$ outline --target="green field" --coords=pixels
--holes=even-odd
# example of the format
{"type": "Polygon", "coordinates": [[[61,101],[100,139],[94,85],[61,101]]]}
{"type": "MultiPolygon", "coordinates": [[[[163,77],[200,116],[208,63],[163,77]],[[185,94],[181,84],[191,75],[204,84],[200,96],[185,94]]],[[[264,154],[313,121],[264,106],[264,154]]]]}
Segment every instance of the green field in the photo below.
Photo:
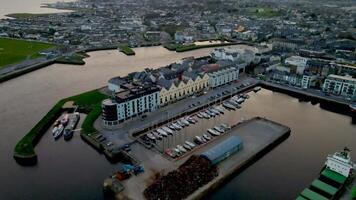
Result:
{"type": "Polygon", "coordinates": [[[39,57],[40,56],[39,52],[45,49],[55,47],[55,45],[46,43],[37,42],[22,40],[4,38],[0,38],[0,68],[13,63],[19,62],[26,59],[39,57]]]}
{"type": "Polygon", "coordinates": [[[124,53],[125,54],[129,56],[135,55],[135,53],[133,49],[131,48],[126,44],[120,44],[119,47],[119,51],[124,53]]]}
{"type": "Polygon", "coordinates": [[[87,135],[96,131],[93,125],[94,121],[100,116],[101,110],[101,101],[108,97],[97,90],[93,90],[85,93],[63,99],[53,106],[51,110],[20,140],[15,147],[14,152],[14,157],[21,157],[32,156],[36,155],[34,149],[35,146],[41,137],[47,130],[55,120],[59,117],[63,110],[62,108],[65,103],[69,101],[73,101],[75,105],[77,105],[80,112],[86,113],[87,115],[82,125],[82,129],[81,133],[87,135]]]}

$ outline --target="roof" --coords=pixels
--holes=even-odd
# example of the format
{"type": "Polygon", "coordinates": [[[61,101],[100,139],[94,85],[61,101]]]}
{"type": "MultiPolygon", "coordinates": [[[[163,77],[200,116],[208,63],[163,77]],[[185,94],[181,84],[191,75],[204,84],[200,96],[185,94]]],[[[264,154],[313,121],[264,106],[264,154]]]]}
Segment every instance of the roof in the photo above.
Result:
{"type": "Polygon", "coordinates": [[[230,151],[236,147],[242,144],[242,140],[239,137],[235,136],[231,136],[226,139],[208,150],[202,153],[201,155],[206,157],[215,164],[217,164],[213,162],[222,156],[226,153],[230,151]]]}
{"type": "Polygon", "coordinates": [[[313,181],[311,185],[333,196],[334,196],[338,190],[338,189],[330,185],[328,185],[328,184],[317,179],[313,181]]]}
{"type": "Polygon", "coordinates": [[[356,79],[349,76],[342,76],[333,74],[329,74],[327,78],[341,79],[342,80],[355,81],[356,83],[356,79]]]}
{"type": "Polygon", "coordinates": [[[328,200],[328,199],[321,195],[307,188],[300,194],[303,196],[311,200],[328,200]]]}
{"type": "Polygon", "coordinates": [[[322,175],[341,184],[343,184],[346,180],[347,178],[344,176],[327,168],[325,168],[322,173],[322,175]]]}
{"type": "Polygon", "coordinates": [[[111,78],[108,82],[109,83],[114,84],[119,86],[127,82],[124,78],[118,77],[113,77],[115,78],[111,78]]]}

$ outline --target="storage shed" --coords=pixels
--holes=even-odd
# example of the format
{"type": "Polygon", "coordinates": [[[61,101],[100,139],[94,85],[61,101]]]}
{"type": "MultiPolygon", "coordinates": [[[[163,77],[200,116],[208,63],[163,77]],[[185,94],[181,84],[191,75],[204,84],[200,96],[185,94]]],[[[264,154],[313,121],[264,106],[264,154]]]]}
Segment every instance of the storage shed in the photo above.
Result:
{"type": "Polygon", "coordinates": [[[214,165],[219,164],[218,163],[227,158],[231,155],[242,149],[243,145],[242,141],[239,137],[235,136],[231,136],[226,139],[213,147],[210,149],[202,153],[201,156],[202,156],[210,160],[212,163],[214,165]]]}

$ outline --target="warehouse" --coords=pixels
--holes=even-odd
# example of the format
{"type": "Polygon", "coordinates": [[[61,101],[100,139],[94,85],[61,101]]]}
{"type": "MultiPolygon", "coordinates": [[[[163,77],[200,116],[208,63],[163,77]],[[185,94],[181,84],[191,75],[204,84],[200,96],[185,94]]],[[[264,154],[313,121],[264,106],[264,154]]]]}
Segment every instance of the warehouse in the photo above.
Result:
{"type": "Polygon", "coordinates": [[[215,165],[227,158],[231,155],[242,149],[243,145],[242,141],[239,137],[235,136],[231,136],[229,137],[220,143],[216,145],[210,149],[202,153],[201,155],[211,161],[213,165],[215,165]]]}

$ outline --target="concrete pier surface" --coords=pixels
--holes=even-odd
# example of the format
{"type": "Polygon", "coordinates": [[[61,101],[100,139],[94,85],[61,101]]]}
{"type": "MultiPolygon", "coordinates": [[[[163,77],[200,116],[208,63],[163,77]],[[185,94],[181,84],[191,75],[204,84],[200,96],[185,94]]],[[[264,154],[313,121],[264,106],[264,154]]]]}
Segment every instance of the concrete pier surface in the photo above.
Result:
{"type": "Polygon", "coordinates": [[[251,164],[259,158],[288,137],[290,133],[290,128],[275,122],[259,117],[254,118],[241,122],[232,127],[232,129],[225,134],[216,137],[208,143],[201,145],[194,150],[188,153],[189,155],[179,159],[173,160],[153,149],[148,150],[142,145],[138,143],[133,144],[131,154],[139,160],[141,165],[145,168],[145,172],[137,176],[133,176],[130,178],[120,182],[124,187],[123,191],[116,195],[116,199],[144,199],[143,192],[149,185],[153,183],[157,174],[164,175],[171,171],[176,169],[188,159],[192,155],[199,155],[232,135],[240,137],[243,143],[243,149],[232,155],[217,165],[219,173],[218,177],[214,178],[212,181],[200,188],[190,195],[187,199],[200,199],[211,190],[222,184],[230,177],[244,168],[251,164]]]}

